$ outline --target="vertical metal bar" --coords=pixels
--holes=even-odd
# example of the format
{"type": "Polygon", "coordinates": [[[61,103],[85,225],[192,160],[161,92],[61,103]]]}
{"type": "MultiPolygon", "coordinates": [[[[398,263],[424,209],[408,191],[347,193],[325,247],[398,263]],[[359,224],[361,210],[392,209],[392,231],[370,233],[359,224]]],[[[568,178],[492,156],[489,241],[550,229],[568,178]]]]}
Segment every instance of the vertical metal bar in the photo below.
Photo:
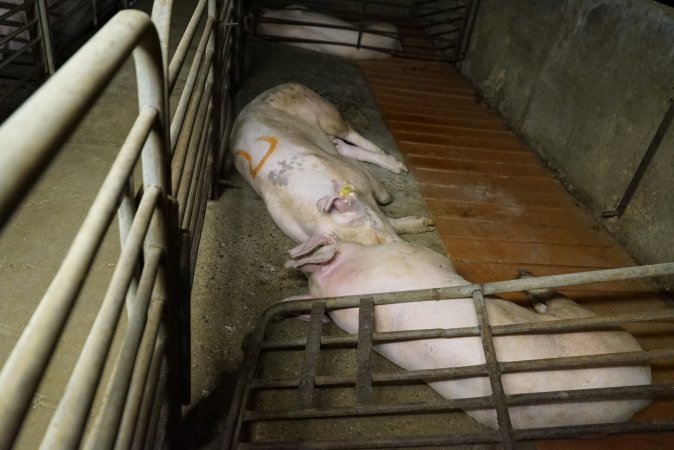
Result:
{"type": "Polygon", "coordinates": [[[195,34],[204,11],[206,4],[206,0],[200,0],[196,7],[171,60],[168,69],[168,82],[169,92],[173,91],[176,82],[195,34]]]}
{"type": "MultiPolygon", "coordinates": [[[[127,183],[126,189],[124,190],[117,213],[120,242],[122,249],[126,241],[136,210],[133,177],[132,173],[127,183]]],[[[138,274],[131,281],[127,295],[127,315],[131,311],[130,307],[136,294],[138,279],[138,274]]]]}
{"type": "Polygon", "coordinates": [[[213,51],[206,51],[204,56],[189,104],[177,141],[175,150],[171,164],[171,175],[172,179],[171,188],[171,193],[176,194],[182,178],[184,165],[192,134],[194,130],[193,128],[204,91],[208,79],[209,69],[214,55],[213,51]]]}
{"type": "Polygon", "coordinates": [[[148,309],[159,266],[163,253],[160,248],[154,248],[146,260],[136,297],[132,309],[124,342],[119,352],[115,366],[111,375],[102,401],[102,405],[85,442],[82,448],[91,450],[111,448],[114,444],[125,401],[129,387],[134,365],[148,317],[148,309]]]}
{"type": "Polygon", "coordinates": [[[360,49],[364,28],[365,16],[368,4],[368,0],[364,0],[362,6],[360,18],[358,26],[358,34],[356,46],[357,49],[360,49]]]}
{"type": "MultiPolygon", "coordinates": [[[[209,0],[209,14],[214,18],[213,39],[213,45],[215,50],[213,63],[211,67],[211,76],[214,81],[214,88],[211,95],[211,104],[213,108],[213,112],[210,121],[214,130],[220,130],[222,126],[223,107],[221,94],[223,89],[224,81],[224,74],[223,55],[224,57],[223,24],[217,19],[220,17],[218,5],[222,8],[226,7],[225,2],[220,2],[213,0],[209,0]]],[[[209,174],[212,180],[214,180],[211,184],[212,189],[208,193],[209,198],[214,199],[218,196],[218,185],[217,181],[219,177],[219,164],[211,164],[212,169],[209,174]]],[[[220,132],[214,132],[210,134],[210,152],[214,161],[219,161],[220,137],[220,132]]]]}
{"type": "Polygon", "coordinates": [[[199,72],[202,66],[202,61],[205,54],[205,50],[213,23],[210,17],[207,21],[198,45],[195,51],[195,55],[189,70],[178,105],[172,120],[170,130],[171,154],[175,153],[178,140],[185,122],[185,118],[188,108],[191,104],[191,99],[199,72]]]}
{"type": "Polygon", "coordinates": [[[166,398],[166,391],[168,382],[167,369],[163,364],[162,366],[159,381],[158,381],[150,416],[150,420],[147,432],[145,438],[145,444],[144,448],[147,450],[151,450],[157,448],[155,445],[157,430],[163,404],[166,398]]]}
{"type": "Polygon", "coordinates": [[[614,210],[602,212],[601,216],[605,218],[612,217],[621,217],[638,186],[644,174],[660,145],[674,118],[674,97],[670,102],[669,106],[659,126],[629,183],[627,188],[621,199],[614,210]]]}
{"type": "Polygon", "coordinates": [[[102,303],[101,307],[66,387],[66,390],[53,416],[41,445],[42,449],[47,450],[57,448],[72,448],[78,446],[102,372],[106,357],[110,347],[126,293],[142,248],[142,243],[149,228],[160,192],[155,186],[147,190],[140,205],[125,247],[121,254],[102,303]]]}
{"type": "Polygon", "coordinates": [[[461,41],[459,47],[458,46],[457,60],[463,60],[467,52],[468,46],[469,45],[480,2],[479,0],[470,0],[470,6],[464,23],[462,29],[461,41]]]}
{"type": "Polygon", "coordinates": [[[47,11],[46,0],[36,0],[35,6],[39,24],[38,28],[41,39],[41,50],[45,63],[45,67],[47,74],[51,75],[55,72],[54,51],[51,38],[51,33],[49,25],[49,20],[47,11]]]}
{"type": "Polygon", "coordinates": [[[131,446],[132,449],[139,449],[143,447],[151,418],[151,411],[158,385],[158,381],[165,354],[166,339],[165,335],[166,331],[163,326],[160,326],[158,339],[155,344],[147,380],[143,390],[143,395],[137,421],[133,435],[131,446]]]}
{"type": "Polygon", "coordinates": [[[325,303],[316,301],[312,305],[309,329],[302,368],[298,388],[298,403],[301,408],[310,408],[313,406],[314,396],[315,380],[320,348],[320,342],[322,334],[323,322],[325,311],[325,303]]]}
{"type": "MultiPolygon", "coordinates": [[[[186,181],[185,186],[181,186],[182,190],[179,193],[179,205],[184,204],[181,219],[181,227],[193,231],[195,230],[191,227],[193,212],[199,209],[197,205],[200,203],[201,195],[198,188],[202,181],[201,177],[206,175],[202,169],[211,153],[205,148],[211,143],[205,139],[209,136],[209,128],[208,124],[212,115],[211,101],[211,96],[208,95],[204,97],[208,104],[204,105],[206,110],[200,117],[198,121],[201,129],[200,138],[195,146],[194,157],[189,160],[186,169],[192,172],[186,181]]],[[[210,90],[211,84],[206,89],[207,94],[210,90]]],[[[195,142],[197,136],[193,135],[195,142]]]]}
{"type": "Polygon", "coordinates": [[[504,448],[507,450],[514,449],[514,443],[512,433],[513,431],[509,413],[506,403],[504,390],[502,384],[500,366],[497,359],[491,329],[488,322],[488,318],[482,291],[476,289],[473,293],[473,300],[478,319],[478,326],[480,329],[482,346],[485,354],[486,363],[488,370],[490,383],[492,391],[492,396],[495,406],[499,428],[503,443],[504,448]]]}
{"type": "MultiPolygon", "coordinates": [[[[193,231],[191,258],[191,273],[195,272],[197,257],[199,248],[199,244],[203,228],[208,200],[208,196],[201,194],[204,192],[208,192],[210,185],[208,184],[214,181],[202,175],[202,182],[199,186],[199,195],[201,199],[201,203],[198,206],[198,210],[193,216],[194,224],[190,226],[193,231]]],[[[210,172],[213,162],[211,158],[206,158],[204,172],[210,172]]],[[[209,134],[212,132],[212,128],[209,128],[209,134]]]]}
{"type": "Polygon", "coordinates": [[[139,415],[144,390],[148,382],[148,374],[150,370],[153,354],[159,331],[162,314],[165,302],[165,299],[153,299],[150,305],[148,315],[148,319],[134,368],[134,370],[126,400],[124,411],[119,428],[117,439],[115,445],[116,450],[128,449],[132,441],[136,425],[139,420],[139,415]]]}
{"type": "Polygon", "coordinates": [[[372,298],[364,298],[360,300],[359,315],[358,339],[357,354],[357,359],[358,367],[357,371],[356,388],[357,399],[358,403],[370,403],[372,396],[372,380],[371,375],[373,348],[374,314],[374,304],[372,298]]]}

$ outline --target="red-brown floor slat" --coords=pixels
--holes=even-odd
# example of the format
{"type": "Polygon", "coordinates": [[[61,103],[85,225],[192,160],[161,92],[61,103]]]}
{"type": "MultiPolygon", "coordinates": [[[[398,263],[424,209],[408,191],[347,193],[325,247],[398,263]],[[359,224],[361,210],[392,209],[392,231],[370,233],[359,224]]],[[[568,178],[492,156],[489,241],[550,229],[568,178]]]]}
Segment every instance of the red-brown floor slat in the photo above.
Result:
{"type": "MultiPolygon", "coordinates": [[[[526,268],[539,276],[635,265],[632,259],[589,212],[582,208],[532,151],[509,128],[503,119],[481,104],[471,85],[451,65],[437,62],[421,62],[394,58],[385,60],[364,62],[361,66],[384,118],[420,188],[447,251],[460,274],[477,283],[515,278],[517,268],[526,268]]],[[[562,290],[564,294],[601,314],[631,312],[668,307],[649,281],[635,280],[570,287],[562,290]]],[[[616,436],[601,439],[548,441],[537,444],[541,450],[581,449],[608,450],[644,448],[655,449],[674,448],[674,433],[648,435],[616,436]]],[[[638,324],[626,326],[646,349],[659,348],[674,344],[674,326],[670,324],[638,324]]],[[[640,413],[635,418],[671,417],[674,401],[657,401],[640,413]]],[[[674,377],[674,368],[654,366],[654,381],[671,381],[674,377]]],[[[521,294],[511,294],[503,297],[516,301],[523,299],[521,294]]]]}

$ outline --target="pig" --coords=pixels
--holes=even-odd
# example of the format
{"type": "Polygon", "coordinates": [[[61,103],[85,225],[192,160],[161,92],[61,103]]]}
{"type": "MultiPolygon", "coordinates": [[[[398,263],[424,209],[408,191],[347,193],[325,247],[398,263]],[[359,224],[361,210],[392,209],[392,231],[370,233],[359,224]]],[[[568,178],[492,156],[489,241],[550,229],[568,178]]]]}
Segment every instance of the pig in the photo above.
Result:
{"type": "Polygon", "coordinates": [[[259,95],[240,112],[233,125],[230,146],[234,154],[234,164],[237,170],[263,200],[273,220],[286,235],[297,243],[305,243],[296,248],[295,256],[313,248],[331,237],[368,244],[391,242],[400,240],[398,233],[418,233],[431,230],[433,222],[429,218],[412,216],[400,218],[388,218],[377,206],[392,201],[388,190],[366,170],[353,162],[350,158],[374,163],[394,172],[407,170],[404,165],[354,130],[342,118],[334,106],[305,86],[290,83],[278,86],[259,95]]]}
{"type": "MultiPolygon", "coordinates": [[[[355,295],[465,285],[470,283],[457,274],[449,259],[425,247],[401,241],[366,247],[352,242],[338,242],[320,247],[315,252],[287,261],[286,266],[300,269],[309,276],[309,298],[355,295]]],[[[642,350],[636,340],[627,331],[610,331],[498,336],[493,339],[498,361],[513,361],[625,352],[642,350]]],[[[601,368],[552,370],[502,374],[504,393],[511,394],[624,386],[646,385],[651,383],[650,366],[619,366],[601,368]]],[[[649,402],[641,399],[628,399],[508,407],[514,428],[530,428],[617,422],[625,421],[649,402]]],[[[380,332],[420,329],[475,327],[479,323],[471,298],[462,298],[375,306],[375,330],[380,332]]],[[[468,366],[486,363],[480,337],[464,337],[377,344],[376,351],[404,369],[412,370],[468,366]]],[[[563,297],[548,296],[544,314],[500,299],[485,299],[490,325],[500,325],[595,316],[592,312],[563,297]]],[[[487,376],[470,378],[429,382],[430,387],[446,399],[455,399],[486,396],[492,393],[487,376]]],[[[329,312],[330,317],[341,329],[356,334],[358,327],[358,313],[356,307],[329,312]]],[[[469,415],[490,428],[498,428],[495,410],[467,410],[469,415]]]]}
{"type": "Polygon", "coordinates": [[[326,41],[331,43],[286,41],[289,45],[355,60],[384,59],[401,49],[397,28],[391,24],[380,22],[365,22],[363,26],[364,30],[361,36],[360,44],[364,47],[353,47],[358,43],[359,32],[357,27],[346,21],[325,14],[309,11],[299,6],[291,6],[285,9],[277,10],[263,10],[257,26],[257,33],[261,35],[292,39],[299,39],[309,41],[326,41]],[[274,23],[273,20],[293,22],[299,23],[274,23]],[[310,23],[319,25],[305,25],[301,23],[310,23]],[[332,28],[328,26],[335,26],[341,28],[332,28]],[[373,48],[382,49],[378,51],[373,48]]]}

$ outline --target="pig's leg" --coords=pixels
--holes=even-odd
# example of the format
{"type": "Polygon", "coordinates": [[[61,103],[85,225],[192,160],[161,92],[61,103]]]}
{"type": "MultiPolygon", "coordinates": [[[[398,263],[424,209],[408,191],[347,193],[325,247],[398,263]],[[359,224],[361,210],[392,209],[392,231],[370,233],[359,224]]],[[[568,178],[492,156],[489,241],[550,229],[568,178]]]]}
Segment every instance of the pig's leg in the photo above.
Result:
{"type": "Polygon", "coordinates": [[[431,219],[426,217],[410,216],[399,218],[388,218],[389,222],[398,234],[414,234],[426,232],[433,230],[434,221],[431,219]]]}
{"type": "MultiPolygon", "coordinates": [[[[594,313],[581,306],[577,303],[551,288],[541,289],[527,291],[527,295],[532,302],[532,306],[537,312],[551,316],[557,319],[563,319],[587,317],[594,317],[594,313]]],[[[526,278],[535,277],[532,273],[524,269],[518,269],[518,278],[526,278]]]]}
{"type": "Polygon", "coordinates": [[[333,141],[337,150],[340,155],[360,161],[368,162],[377,165],[395,173],[399,173],[402,171],[407,172],[407,167],[401,162],[389,155],[382,153],[376,153],[348,143],[339,138],[334,138],[333,141]]]}
{"type": "Polygon", "coordinates": [[[336,135],[336,137],[343,139],[358,147],[368,151],[384,155],[387,155],[381,148],[366,138],[346,124],[347,129],[346,133],[342,133],[341,135],[336,135]]]}

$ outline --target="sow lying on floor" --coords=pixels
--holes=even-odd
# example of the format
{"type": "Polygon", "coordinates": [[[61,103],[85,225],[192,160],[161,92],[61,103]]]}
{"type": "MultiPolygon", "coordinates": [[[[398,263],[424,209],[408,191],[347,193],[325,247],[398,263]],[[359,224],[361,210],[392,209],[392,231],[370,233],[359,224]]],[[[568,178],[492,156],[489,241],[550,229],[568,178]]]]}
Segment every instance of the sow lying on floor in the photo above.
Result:
{"type": "MultiPolygon", "coordinates": [[[[289,261],[285,266],[299,268],[309,275],[309,296],[313,298],[367,294],[465,285],[470,283],[458,275],[449,259],[424,247],[405,242],[366,246],[351,242],[341,242],[319,248],[312,254],[289,261]]],[[[498,361],[513,361],[639,351],[641,347],[631,335],[623,331],[593,331],[587,332],[501,336],[494,338],[498,361]]],[[[646,385],[651,383],[650,366],[624,366],[599,368],[554,370],[504,374],[502,378],[505,394],[511,394],[626,386],[646,385]]],[[[626,421],[637,411],[647,405],[648,401],[633,399],[508,407],[514,428],[530,428],[617,422],[626,421]]],[[[375,307],[375,330],[380,332],[422,329],[474,327],[478,324],[472,298],[382,305],[375,307]]],[[[377,351],[404,369],[413,370],[477,365],[486,363],[479,337],[420,340],[377,345],[377,351]]],[[[595,315],[567,298],[555,298],[547,301],[546,313],[539,313],[504,300],[486,299],[486,306],[490,324],[499,325],[587,317],[595,315]]],[[[444,398],[453,399],[486,396],[492,394],[488,377],[470,378],[428,383],[444,398]]],[[[358,311],[354,308],[334,311],[329,314],[337,325],[349,333],[356,333],[358,328],[358,311]]],[[[468,414],[489,427],[497,428],[495,410],[468,410],[468,414]]]]}
{"type": "MultiPolygon", "coordinates": [[[[400,240],[397,233],[417,233],[431,230],[432,220],[422,217],[388,218],[377,205],[391,202],[391,196],[384,186],[367,171],[348,158],[367,161],[397,172],[406,169],[402,163],[352,129],[341,117],[335,107],[308,88],[298,84],[284,84],[268,90],[256,98],[241,111],[234,124],[231,141],[237,170],[263,199],[270,215],[285,234],[296,242],[322,242],[329,235],[366,244],[375,244],[400,240]]],[[[294,254],[303,253],[301,245],[294,254]]]]}

